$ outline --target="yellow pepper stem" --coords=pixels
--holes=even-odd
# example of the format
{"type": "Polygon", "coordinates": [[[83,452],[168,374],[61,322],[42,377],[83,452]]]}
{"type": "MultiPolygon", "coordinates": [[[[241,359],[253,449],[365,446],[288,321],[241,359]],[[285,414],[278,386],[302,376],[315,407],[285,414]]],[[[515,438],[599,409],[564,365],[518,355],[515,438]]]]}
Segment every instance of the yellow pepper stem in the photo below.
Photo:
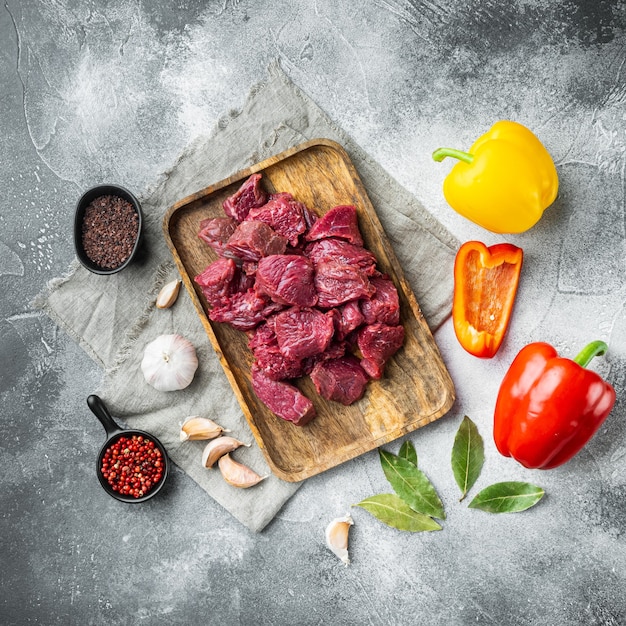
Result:
{"type": "Polygon", "coordinates": [[[452,148],[447,148],[443,147],[439,148],[433,152],[432,157],[435,161],[440,162],[446,157],[450,157],[458,159],[466,163],[471,164],[475,158],[472,154],[465,152],[452,148]]]}

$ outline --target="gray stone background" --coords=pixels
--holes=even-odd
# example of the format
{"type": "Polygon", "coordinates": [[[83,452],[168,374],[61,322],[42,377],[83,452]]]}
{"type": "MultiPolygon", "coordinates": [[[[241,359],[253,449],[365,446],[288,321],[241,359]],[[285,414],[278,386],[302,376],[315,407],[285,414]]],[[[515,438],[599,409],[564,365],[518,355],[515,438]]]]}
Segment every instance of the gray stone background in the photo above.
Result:
{"type": "Polygon", "coordinates": [[[3,408],[0,423],[0,623],[5,624],[626,624],[626,322],[624,176],[626,153],[626,5],[620,1],[440,0],[161,1],[5,0],[0,7],[0,103],[2,192],[0,196],[0,396],[3,408]],[[110,180],[141,192],[169,167],[191,139],[211,131],[221,115],[242,105],[248,91],[274,59],[344,130],[405,186],[460,240],[510,241],[524,248],[525,266],[509,336],[495,359],[480,361],[461,350],[448,321],[435,336],[457,387],[457,402],[449,415],[408,437],[446,505],[447,518],[440,533],[409,534],[387,528],[361,509],[352,509],[351,565],[346,568],[324,547],[324,526],[364,497],[389,490],[375,451],[309,480],[260,535],[247,531],[178,469],[173,471],[164,494],[140,507],[121,506],[103,493],[90,469],[103,439],[102,427],[86,411],[85,398],[99,387],[103,373],[51,321],[28,305],[49,280],[64,273],[73,259],[72,220],[75,202],[85,188],[110,180]],[[598,434],[571,463],[549,472],[527,470],[498,454],[491,438],[492,411],[499,382],[518,349],[530,341],[545,340],[571,358],[591,339],[607,340],[611,350],[592,365],[617,388],[618,403],[598,434]],[[496,237],[459,216],[446,205],[440,186],[452,163],[434,164],[429,154],[442,144],[466,148],[498,119],[514,119],[528,125],[552,152],[560,177],[560,197],[534,229],[517,237],[496,237]],[[460,504],[449,461],[454,435],[465,413],[475,421],[486,442],[486,462],[475,491],[498,480],[526,480],[544,486],[547,495],[533,510],[495,517],[460,504]]]}

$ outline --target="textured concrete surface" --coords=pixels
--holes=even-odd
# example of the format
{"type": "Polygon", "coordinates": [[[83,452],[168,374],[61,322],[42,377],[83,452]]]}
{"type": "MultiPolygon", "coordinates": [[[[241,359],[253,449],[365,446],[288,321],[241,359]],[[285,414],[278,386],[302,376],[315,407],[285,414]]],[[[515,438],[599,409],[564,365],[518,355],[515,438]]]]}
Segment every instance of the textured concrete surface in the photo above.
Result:
{"type": "Polygon", "coordinates": [[[626,152],[626,7],[617,1],[495,0],[248,1],[5,0],[0,7],[0,101],[2,193],[0,199],[0,352],[2,356],[0,440],[0,624],[480,624],[626,624],[626,320],[624,180],[626,152]],[[408,534],[385,527],[361,509],[353,509],[349,567],[345,569],[324,546],[325,525],[364,497],[389,490],[374,452],[308,481],[262,534],[249,533],[179,471],[174,471],[163,495],[138,508],[119,505],[100,490],[93,463],[104,436],[100,425],[85,411],[85,398],[98,387],[102,374],[78,347],[28,304],[50,279],[63,273],[73,258],[71,226],[74,203],[85,188],[107,179],[140,192],[168,167],[190,139],[210,131],[222,113],[237,108],[273,59],[359,143],[413,193],[461,240],[510,241],[525,248],[525,268],[510,332],[496,359],[480,362],[460,349],[449,322],[435,335],[457,387],[458,402],[448,416],[410,436],[424,469],[440,492],[448,514],[441,533],[408,534]],[[546,340],[572,358],[585,342],[598,338],[609,342],[610,352],[593,365],[617,388],[617,407],[591,443],[570,464],[549,472],[529,471],[498,454],[491,439],[492,411],[499,382],[516,352],[529,341],[546,340]],[[455,214],[442,198],[441,183],[451,164],[434,164],[429,155],[440,144],[466,148],[498,118],[524,122],[540,136],[556,160],[561,182],[560,197],[536,228],[517,237],[497,238],[455,214]],[[536,508],[519,514],[492,516],[461,504],[448,461],[454,435],[464,413],[473,418],[486,442],[486,462],[476,490],[498,480],[528,480],[544,487],[547,495],[536,508]]]}

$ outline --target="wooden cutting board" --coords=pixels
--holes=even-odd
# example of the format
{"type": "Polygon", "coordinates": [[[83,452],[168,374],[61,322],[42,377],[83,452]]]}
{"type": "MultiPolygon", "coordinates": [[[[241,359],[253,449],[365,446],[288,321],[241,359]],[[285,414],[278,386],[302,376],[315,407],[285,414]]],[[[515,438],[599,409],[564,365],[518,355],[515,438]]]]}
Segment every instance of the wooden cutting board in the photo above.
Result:
{"type": "Polygon", "coordinates": [[[446,414],[454,402],[454,386],[423,315],[354,167],[344,149],[338,144],[329,140],[312,140],[255,165],[178,202],[168,210],[163,223],[165,238],[202,323],[228,378],[256,440],[274,474],[285,481],[298,481],[310,477],[420,428],[446,414]],[[274,415],[257,398],[252,388],[250,370],[252,359],[245,334],[225,324],[211,322],[208,317],[209,306],[193,279],[217,258],[214,252],[197,237],[202,219],[224,216],[222,202],[255,172],[263,173],[262,183],[268,192],[289,192],[320,216],[335,205],[350,204],[356,205],[360,228],[365,245],[378,259],[378,269],[391,277],[399,292],[401,320],[405,330],[405,345],[387,362],[383,379],[369,382],[365,397],[348,407],[320,398],[308,376],[296,381],[297,386],[315,405],[317,417],[301,428],[274,415]]]}

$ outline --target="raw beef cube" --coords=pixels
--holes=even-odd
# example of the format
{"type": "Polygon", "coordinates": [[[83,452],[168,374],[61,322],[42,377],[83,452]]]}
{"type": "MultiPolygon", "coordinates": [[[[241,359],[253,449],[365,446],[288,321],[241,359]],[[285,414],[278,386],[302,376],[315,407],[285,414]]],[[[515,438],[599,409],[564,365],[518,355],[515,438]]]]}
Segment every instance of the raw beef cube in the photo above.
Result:
{"type": "Polygon", "coordinates": [[[400,320],[400,310],[398,293],[395,286],[391,280],[385,277],[371,277],[370,282],[376,288],[376,292],[368,299],[364,299],[360,302],[361,310],[366,324],[372,324],[377,322],[393,326],[398,325],[400,320]]]}
{"type": "Polygon", "coordinates": [[[261,207],[251,209],[246,219],[265,222],[270,226],[278,233],[286,238],[291,246],[297,246],[299,241],[299,236],[307,230],[307,223],[304,212],[306,208],[304,204],[295,200],[291,194],[282,192],[284,193],[273,194],[267,203],[261,207]]]}
{"type": "Polygon", "coordinates": [[[310,370],[318,363],[339,358],[345,355],[347,346],[346,342],[342,341],[336,341],[333,339],[325,351],[309,359],[310,363],[309,362],[305,368],[305,373],[310,373],[310,370]],[[307,366],[309,371],[306,371],[307,366]]]}
{"type": "Polygon", "coordinates": [[[351,205],[341,205],[333,208],[315,222],[305,236],[307,241],[312,241],[334,237],[345,239],[356,245],[363,246],[363,241],[358,226],[356,208],[351,205]]]}
{"type": "Polygon", "coordinates": [[[242,185],[235,194],[228,197],[223,203],[225,214],[238,222],[242,222],[252,208],[256,208],[265,204],[268,198],[267,194],[260,185],[261,175],[257,173],[250,176],[242,185]]]}
{"type": "Polygon", "coordinates": [[[222,305],[226,303],[228,299],[235,290],[233,286],[236,282],[238,277],[237,267],[232,259],[220,258],[212,263],[200,274],[194,278],[194,282],[201,288],[202,292],[210,306],[214,307],[222,305]]]}
{"type": "Polygon", "coordinates": [[[255,221],[243,221],[238,227],[225,245],[224,254],[230,256],[243,262],[249,261],[253,262],[258,261],[263,257],[275,254],[281,254],[286,250],[287,240],[278,234],[268,225],[263,222],[255,221]]]}
{"type": "Polygon", "coordinates": [[[322,239],[308,244],[305,250],[306,254],[312,261],[316,265],[324,262],[331,261],[347,265],[353,265],[361,269],[369,276],[373,275],[376,271],[376,258],[372,253],[361,246],[355,245],[343,240],[334,238],[322,239]]]}
{"type": "Polygon", "coordinates": [[[227,301],[219,306],[214,307],[209,313],[209,317],[212,321],[228,323],[234,328],[244,331],[251,330],[266,319],[271,314],[282,308],[282,306],[272,302],[256,293],[255,289],[249,289],[248,291],[236,293],[230,297],[227,301]]]}
{"type": "Polygon", "coordinates": [[[290,359],[302,359],[322,353],[328,348],[334,332],[334,325],[331,317],[315,309],[292,307],[277,314],[274,318],[274,328],[281,353],[290,359]]]}
{"type": "Polygon", "coordinates": [[[303,361],[289,359],[280,353],[277,344],[275,348],[269,346],[259,349],[253,353],[257,364],[266,376],[273,380],[287,380],[301,377],[306,373],[307,369],[303,361]]]}
{"type": "Polygon", "coordinates": [[[267,323],[261,325],[253,332],[248,344],[255,358],[256,365],[268,377],[273,380],[280,380],[297,378],[305,374],[307,370],[302,360],[296,359],[290,359],[284,356],[280,351],[276,337],[274,332],[267,323]]]}
{"type": "Polygon", "coordinates": [[[366,274],[357,267],[329,261],[316,265],[315,286],[318,296],[318,306],[322,308],[336,307],[349,301],[364,297],[368,298],[375,292],[375,288],[371,285],[366,274]]]}
{"type": "Polygon", "coordinates": [[[268,377],[257,367],[253,365],[252,370],[252,385],[257,396],[270,410],[278,416],[299,426],[303,426],[312,420],[316,414],[314,406],[310,400],[305,396],[292,384],[280,381],[275,381],[268,377]]]}
{"type": "Polygon", "coordinates": [[[336,314],[333,319],[335,323],[335,334],[338,339],[343,340],[354,330],[360,326],[363,322],[364,318],[359,305],[359,302],[355,300],[347,303],[333,310],[336,314]]]}
{"type": "Polygon", "coordinates": [[[363,358],[361,360],[361,366],[371,378],[381,379],[386,361],[402,346],[404,339],[404,329],[402,325],[391,326],[379,323],[362,327],[358,332],[357,344],[363,358]]]}
{"type": "Polygon", "coordinates": [[[237,226],[237,222],[233,219],[229,217],[217,217],[203,220],[200,224],[200,230],[197,235],[221,256],[223,254],[224,246],[235,230],[237,226]]]}
{"type": "Polygon", "coordinates": [[[256,274],[256,283],[255,287],[259,293],[267,295],[273,300],[278,303],[308,307],[315,305],[317,301],[317,295],[314,282],[314,268],[312,263],[303,256],[291,255],[272,255],[263,258],[259,261],[256,274]]]}
{"type": "Polygon", "coordinates": [[[268,345],[277,344],[275,333],[272,327],[267,322],[248,332],[248,347],[253,351],[268,345]]]}
{"type": "Polygon", "coordinates": [[[347,406],[360,399],[363,395],[369,379],[356,357],[352,355],[342,357],[317,363],[310,375],[318,393],[325,399],[339,402],[347,406]]]}

